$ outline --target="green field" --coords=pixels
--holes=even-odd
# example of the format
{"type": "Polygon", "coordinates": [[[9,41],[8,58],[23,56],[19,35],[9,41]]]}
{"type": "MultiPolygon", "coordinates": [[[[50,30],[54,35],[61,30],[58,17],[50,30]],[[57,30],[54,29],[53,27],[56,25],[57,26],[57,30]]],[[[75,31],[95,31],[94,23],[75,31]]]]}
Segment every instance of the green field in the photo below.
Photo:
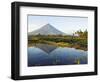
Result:
{"type": "Polygon", "coordinates": [[[79,49],[87,51],[87,43],[88,45],[87,41],[88,43],[87,38],[87,31],[81,32],[83,31],[78,31],[75,33],[79,35],[77,36],[71,35],[73,36],[69,35],[43,35],[37,34],[39,35],[34,35],[28,36],[28,46],[32,46],[36,44],[40,44],[38,43],[42,44],[46,44],[53,45],[59,47],[67,47],[79,49]]]}

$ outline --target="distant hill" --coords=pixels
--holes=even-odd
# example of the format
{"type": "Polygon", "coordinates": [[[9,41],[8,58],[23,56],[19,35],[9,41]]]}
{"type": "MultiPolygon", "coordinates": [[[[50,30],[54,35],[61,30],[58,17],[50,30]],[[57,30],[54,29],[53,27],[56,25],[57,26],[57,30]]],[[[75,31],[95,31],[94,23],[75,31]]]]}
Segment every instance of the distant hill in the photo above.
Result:
{"type": "Polygon", "coordinates": [[[51,25],[49,24],[47,24],[42,27],[34,31],[28,33],[28,35],[36,35],[40,34],[41,35],[66,35],[66,34],[60,31],[51,25]]]}

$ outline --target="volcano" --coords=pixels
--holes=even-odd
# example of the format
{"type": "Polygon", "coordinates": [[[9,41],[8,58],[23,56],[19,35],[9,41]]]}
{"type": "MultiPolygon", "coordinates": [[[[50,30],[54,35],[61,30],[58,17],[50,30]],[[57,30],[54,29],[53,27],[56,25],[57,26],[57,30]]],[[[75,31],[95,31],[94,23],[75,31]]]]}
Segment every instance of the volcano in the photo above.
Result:
{"type": "Polygon", "coordinates": [[[55,27],[50,24],[47,24],[38,29],[34,31],[28,33],[28,35],[39,35],[37,34],[44,35],[65,35],[65,33],[60,31],[61,30],[56,29],[55,27]]]}

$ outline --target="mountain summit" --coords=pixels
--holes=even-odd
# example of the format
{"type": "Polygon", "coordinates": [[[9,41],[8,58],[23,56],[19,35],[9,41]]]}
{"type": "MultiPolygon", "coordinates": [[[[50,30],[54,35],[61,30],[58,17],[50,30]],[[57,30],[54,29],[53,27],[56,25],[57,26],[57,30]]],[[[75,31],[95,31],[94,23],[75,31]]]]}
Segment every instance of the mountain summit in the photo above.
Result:
{"type": "Polygon", "coordinates": [[[37,34],[44,35],[64,35],[66,34],[62,32],[57,29],[51,25],[49,24],[47,24],[42,27],[34,31],[28,33],[28,35],[39,35],[37,34]]]}

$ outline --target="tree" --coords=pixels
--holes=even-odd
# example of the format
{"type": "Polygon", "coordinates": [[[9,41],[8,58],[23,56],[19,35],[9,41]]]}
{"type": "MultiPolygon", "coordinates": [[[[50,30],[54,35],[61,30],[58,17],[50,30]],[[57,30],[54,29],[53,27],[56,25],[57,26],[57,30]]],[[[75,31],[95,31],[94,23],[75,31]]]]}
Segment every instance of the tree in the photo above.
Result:
{"type": "Polygon", "coordinates": [[[82,32],[81,30],[80,30],[74,33],[76,34],[80,35],[78,36],[82,38],[87,38],[88,34],[87,29],[86,30],[82,32]]]}

